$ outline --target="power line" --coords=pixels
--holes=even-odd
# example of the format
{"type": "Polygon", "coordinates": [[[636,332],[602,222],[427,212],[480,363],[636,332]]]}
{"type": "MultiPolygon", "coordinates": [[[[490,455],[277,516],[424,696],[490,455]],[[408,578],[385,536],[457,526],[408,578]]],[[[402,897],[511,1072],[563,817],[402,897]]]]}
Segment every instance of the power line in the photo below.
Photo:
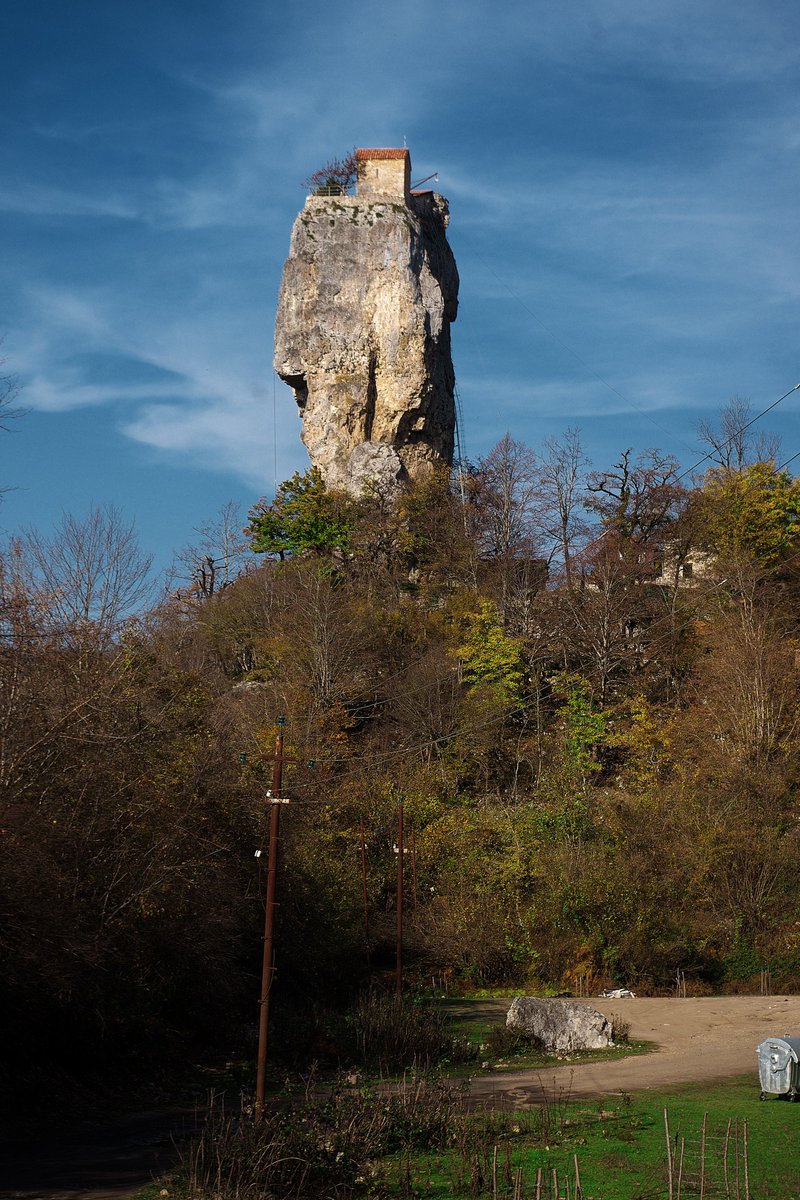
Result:
{"type": "MultiPolygon", "coordinates": [[[[427,739],[412,746],[404,746],[394,750],[359,756],[358,761],[359,768],[362,764],[373,764],[401,759],[409,755],[417,755],[422,751],[432,749],[462,736],[479,732],[527,711],[530,706],[528,702],[502,711],[485,721],[470,725],[459,726],[451,732],[427,739]]],[[[350,763],[351,758],[328,758],[315,760],[317,764],[324,763],[331,765],[350,763]]],[[[337,781],[360,772],[355,768],[350,771],[346,771],[337,776],[337,781]]]]}
{"type": "Polygon", "coordinates": [[[800,455],[800,450],[783,463],[777,468],[777,472],[779,473],[785,470],[788,465],[797,459],[800,455]]]}
{"type": "Polygon", "coordinates": [[[716,450],[710,451],[679,475],[674,482],[678,482],[694,471],[705,462],[713,458],[715,453],[730,447],[736,439],[756,422],[775,408],[792,394],[800,388],[800,383],[798,383],[746,422],[725,442],[716,450]]]}
{"type": "Polygon", "coordinates": [[[460,395],[457,385],[454,386],[455,439],[459,465],[461,468],[466,454],[463,411],[460,395]]]}

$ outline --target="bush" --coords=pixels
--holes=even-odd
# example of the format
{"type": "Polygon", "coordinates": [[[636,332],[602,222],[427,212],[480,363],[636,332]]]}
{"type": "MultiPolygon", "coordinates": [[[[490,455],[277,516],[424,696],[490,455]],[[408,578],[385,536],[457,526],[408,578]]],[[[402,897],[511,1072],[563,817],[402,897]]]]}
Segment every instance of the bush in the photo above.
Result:
{"type": "Polygon", "coordinates": [[[612,1031],[612,1039],[615,1044],[622,1045],[627,1045],[630,1040],[630,1022],[618,1014],[614,1013],[610,1015],[610,1020],[612,1031]]]}
{"type": "Polygon", "coordinates": [[[452,1037],[446,1013],[434,1005],[417,1002],[405,996],[385,995],[371,991],[362,995],[351,1014],[350,1020],[355,1030],[358,1056],[365,1065],[387,1072],[413,1067],[426,1069],[443,1060],[463,1060],[471,1055],[466,1041],[452,1037]]]}
{"type": "Polygon", "coordinates": [[[505,1025],[495,1025],[489,1031],[486,1042],[492,1057],[500,1058],[522,1053],[535,1049],[542,1049],[541,1042],[505,1025]]]}
{"type": "Polygon", "coordinates": [[[303,185],[315,194],[322,195],[330,195],[347,194],[355,183],[357,176],[357,162],[355,148],[347,154],[343,159],[333,158],[307,178],[303,185]]]}
{"type": "Polygon", "coordinates": [[[350,1089],[336,1089],[328,1099],[304,1101],[265,1115],[257,1124],[248,1110],[232,1115],[212,1099],[204,1129],[186,1154],[175,1186],[179,1196],[212,1197],[216,1200],[294,1200],[315,1196],[344,1200],[363,1194],[375,1194],[375,1160],[398,1151],[418,1151],[447,1146],[467,1119],[466,1087],[456,1087],[444,1081],[419,1081],[388,1096],[350,1089]]]}
{"type": "MultiPolygon", "coordinates": [[[[429,1181],[411,1179],[410,1157],[419,1153],[448,1151],[452,1159],[453,1189],[458,1195],[478,1195],[472,1184],[479,1179],[486,1180],[497,1166],[498,1141],[519,1134],[547,1147],[562,1137],[568,1120],[569,1089],[545,1097],[543,1103],[523,1113],[495,1111],[476,1112],[469,1102],[469,1087],[441,1080],[416,1080],[389,1094],[340,1087],[325,1099],[311,1096],[266,1114],[258,1124],[246,1108],[232,1116],[213,1097],[203,1131],[191,1145],[170,1190],[182,1200],[347,1200],[361,1196],[420,1195],[429,1181]],[[405,1175],[405,1182],[398,1180],[398,1167],[405,1175]]],[[[505,1195],[510,1195],[513,1178],[507,1171],[505,1195]]]]}
{"type": "Polygon", "coordinates": [[[747,940],[737,940],[723,960],[726,985],[738,982],[748,982],[759,974],[764,965],[758,950],[747,940]]]}

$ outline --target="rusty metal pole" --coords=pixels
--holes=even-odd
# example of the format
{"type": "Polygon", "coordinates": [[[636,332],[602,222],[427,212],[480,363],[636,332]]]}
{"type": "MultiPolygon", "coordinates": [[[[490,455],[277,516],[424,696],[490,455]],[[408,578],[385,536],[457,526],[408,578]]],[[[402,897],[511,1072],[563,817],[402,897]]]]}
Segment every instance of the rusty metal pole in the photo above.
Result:
{"type": "Polygon", "coordinates": [[[359,824],[360,834],[360,850],[362,885],[362,894],[364,917],[365,945],[368,969],[370,964],[369,916],[368,905],[365,832],[363,819],[361,819],[359,824]]]}
{"type": "Polygon", "coordinates": [[[402,995],[402,952],[403,930],[403,856],[404,852],[403,841],[403,803],[401,799],[399,807],[398,824],[398,854],[397,877],[397,898],[396,902],[397,916],[396,941],[396,993],[398,997],[402,995]]]}
{"type": "Polygon", "coordinates": [[[265,924],[260,1002],[255,1115],[256,1121],[260,1121],[264,1113],[270,996],[273,974],[274,915],[275,908],[280,812],[280,796],[282,785],[283,745],[283,729],[279,727],[273,760],[272,791],[270,802],[269,848],[265,916],[265,924]]]}
{"type": "Polygon", "coordinates": [[[411,835],[412,880],[413,888],[412,892],[413,902],[413,913],[414,919],[416,922],[417,910],[417,860],[416,853],[415,830],[412,825],[411,835]]]}

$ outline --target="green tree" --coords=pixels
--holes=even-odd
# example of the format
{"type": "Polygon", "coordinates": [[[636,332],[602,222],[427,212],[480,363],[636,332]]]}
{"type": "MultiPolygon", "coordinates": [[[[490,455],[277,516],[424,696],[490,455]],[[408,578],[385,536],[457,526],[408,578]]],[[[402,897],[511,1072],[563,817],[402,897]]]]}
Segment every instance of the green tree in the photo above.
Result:
{"type": "Polygon", "coordinates": [[[737,562],[746,559],[754,560],[761,567],[770,568],[786,558],[797,546],[800,533],[800,481],[795,480],[785,471],[777,470],[772,459],[751,464],[739,470],[713,469],[707,473],[700,500],[700,515],[702,535],[709,546],[726,562],[737,562]]]}
{"type": "Polygon", "coordinates": [[[620,726],[607,739],[608,744],[620,750],[625,756],[624,769],[626,782],[633,796],[648,798],[654,796],[663,776],[668,772],[670,766],[669,749],[669,740],[664,720],[643,695],[638,695],[631,698],[616,715],[620,718],[620,726]]]}
{"type": "Polygon", "coordinates": [[[458,649],[464,679],[471,690],[486,689],[501,703],[515,708],[520,705],[523,693],[524,665],[519,642],[504,632],[502,618],[496,607],[489,600],[482,600],[476,613],[468,615],[463,642],[458,649]]]}
{"type": "Polygon", "coordinates": [[[279,486],[274,500],[268,504],[263,498],[250,510],[247,530],[253,552],[275,556],[281,560],[308,551],[320,557],[329,557],[338,552],[343,554],[348,551],[353,523],[353,505],[346,497],[328,490],[321,473],[316,467],[302,473],[298,472],[279,486]]]}
{"type": "Polygon", "coordinates": [[[555,688],[564,698],[564,704],[559,710],[564,732],[564,750],[566,759],[585,784],[588,777],[600,769],[595,755],[597,746],[605,740],[607,732],[607,718],[605,713],[594,709],[586,682],[577,675],[561,674],[554,679],[555,688]]]}

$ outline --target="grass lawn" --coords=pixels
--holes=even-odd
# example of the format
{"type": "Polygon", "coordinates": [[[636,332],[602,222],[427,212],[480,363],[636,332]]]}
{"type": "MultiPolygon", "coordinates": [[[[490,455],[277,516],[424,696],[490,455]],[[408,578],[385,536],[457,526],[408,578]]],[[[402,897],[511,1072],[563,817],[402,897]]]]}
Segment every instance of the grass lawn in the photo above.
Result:
{"type": "Polygon", "coordinates": [[[669,1092],[649,1093],[592,1103],[553,1104],[548,1116],[538,1109],[500,1118],[475,1116],[475,1137],[447,1153],[395,1156],[390,1168],[394,1195],[459,1198],[493,1196],[493,1178],[497,1178],[497,1195],[511,1197],[521,1182],[522,1196],[534,1196],[538,1168],[549,1182],[554,1168],[560,1179],[570,1178],[574,1196],[575,1159],[577,1155],[584,1197],[600,1200],[639,1200],[667,1196],[664,1108],[668,1110],[673,1146],[684,1140],[684,1195],[689,1195],[689,1176],[699,1171],[699,1133],[706,1115],[706,1196],[725,1196],[722,1154],[728,1121],[732,1121],[728,1152],[728,1184],[731,1197],[744,1196],[743,1128],[746,1120],[750,1196],[789,1200],[800,1195],[800,1106],[771,1099],[760,1103],[757,1079],[749,1076],[712,1087],[691,1084],[669,1092]]]}
{"type": "MultiPolygon", "coordinates": [[[[162,1180],[158,1193],[180,1200],[256,1200],[276,1194],[291,1200],[309,1200],[313,1197],[452,1200],[534,1200],[541,1181],[541,1200],[576,1199],[576,1165],[580,1175],[582,1200],[668,1200],[664,1108],[668,1111],[671,1151],[682,1166],[682,1200],[702,1194],[707,1200],[793,1200],[800,1195],[800,1105],[759,1098],[758,1079],[750,1075],[709,1086],[701,1084],[592,1101],[570,1101],[562,1093],[543,1105],[514,1113],[470,1109],[453,1085],[410,1081],[408,1092],[381,1095],[360,1090],[272,1114],[264,1127],[218,1119],[203,1135],[202,1153],[189,1156],[201,1173],[178,1173],[162,1180]],[[705,1121],[705,1190],[698,1188],[702,1129],[705,1121]]],[[[152,1188],[140,1194],[140,1200],[157,1200],[152,1188]]]]}

